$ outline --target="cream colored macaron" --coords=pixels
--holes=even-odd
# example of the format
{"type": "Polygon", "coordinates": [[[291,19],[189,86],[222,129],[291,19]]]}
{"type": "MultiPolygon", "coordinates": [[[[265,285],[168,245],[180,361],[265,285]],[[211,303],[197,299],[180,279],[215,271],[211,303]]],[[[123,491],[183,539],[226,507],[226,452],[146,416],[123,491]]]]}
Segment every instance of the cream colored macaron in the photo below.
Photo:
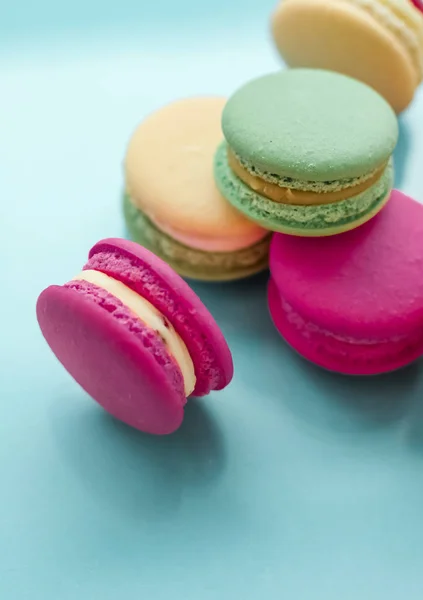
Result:
{"type": "Polygon", "coordinates": [[[272,15],[272,33],[278,49],[288,66],[326,69],[339,72],[357,79],[371,86],[387,100],[398,114],[412,102],[415,91],[423,78],[423,16],[409,0],[282,0],[272,15]]]}
{"type": "Polygon", "coordinates": [[[132,238],[148,248],[167,262],[182,275],[196,279],[213,280],[237,279],[262,270],[267,266],[269,233],[246,218],[226,201],[216,187],[213,174],[213,158],[218,144],[222,141],[221,116],[226,100],[220,97],[195,97],[174,102],[153,113],[138,126],[129,142],[125,163],[126,190],[124,207],[127,225],[132,238]]]}

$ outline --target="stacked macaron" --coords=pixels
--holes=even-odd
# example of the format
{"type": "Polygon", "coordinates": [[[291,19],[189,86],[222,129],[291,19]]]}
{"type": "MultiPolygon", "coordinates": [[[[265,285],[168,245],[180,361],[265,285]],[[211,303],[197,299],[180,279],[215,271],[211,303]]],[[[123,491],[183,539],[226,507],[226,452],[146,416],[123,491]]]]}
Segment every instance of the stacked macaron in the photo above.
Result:
{"type": "Polygon", "coordinates": [[[223,111],[222,126],[225,139],[218,147],[215,157],[215,179],[220,192],[235,207],[253,221],[274,232],[270,252],[269,309],[278,332],[298,353],[321,367],[346,374],[376,374],[402,367],[423,354],[423,287],[417,282],[423,255],[423,207],[397,191],[392,192],[393,180],[392,154],[398,140],[398,125],[394,111],[380,95],[367,85],[341,74],[317,69],[292,69],[260,78],[246,84],[230,98],[223,111]]]}

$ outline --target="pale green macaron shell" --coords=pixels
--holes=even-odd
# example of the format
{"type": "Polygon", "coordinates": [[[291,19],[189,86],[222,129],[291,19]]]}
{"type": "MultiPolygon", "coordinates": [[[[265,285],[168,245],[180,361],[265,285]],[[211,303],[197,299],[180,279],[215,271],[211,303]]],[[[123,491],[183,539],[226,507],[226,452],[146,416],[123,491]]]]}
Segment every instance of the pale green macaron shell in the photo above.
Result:
{"type": "Polygon", "coordinates": [[[305,237],[322,236],[338,234],[353,228],[365,222],[377,214],[389,198],[393,185],[393,172],[392,161],[389,162],[381,178],[372,186],[363,192],[346,200],[327,204],[309,206],[284,204],[275,202],[255,192],[236,176],[230,168],[227,161],[227,145],[223,142],[216,153],[214,169],[217,187],[230,203],[251,219],[270,230],[305,237]]]}
{"type": "MultiPolygon", "coordinates": [[[[222,128],[228,145],[244,168],[252,174],[274,184],[293,189],[323,193],[345,189],[363,182],[389,161],[398,140],[398,125],[395,113],[386,101],[368,86],[343,75],[327,71],[304,69],[291,69],[262,77],[245,85],[229,99],[222,116],[222,128]]],[[[328,235],[354,227],[354,220],[359,224],[376,213],[386,201],[393,184],[392,165],[388,164],[380,179],[361,194],[330,204],[303,206],[276,203],[254,192],[232,173],[227,163],[225,146],[221,146],[216,156],[215,165],[216,182],[223,195],[250,218],[275,231],[284,231],[301,235],[328,235]]]]}
{"type": "Polygon", "coordinates": [[[133,204],[128,194],[124,194],[123,199],[124,216],[130,236],[133,240],[152,251],[166,262],[181,275],[188,278],[205,281],[229,281],[244,278],[262,271],[267,267],[270,236],[266,237],[254,245],[244,249],[232,252],[206,252],[186,246],[169,236],[154,225],[148,217],[133,204]]]}

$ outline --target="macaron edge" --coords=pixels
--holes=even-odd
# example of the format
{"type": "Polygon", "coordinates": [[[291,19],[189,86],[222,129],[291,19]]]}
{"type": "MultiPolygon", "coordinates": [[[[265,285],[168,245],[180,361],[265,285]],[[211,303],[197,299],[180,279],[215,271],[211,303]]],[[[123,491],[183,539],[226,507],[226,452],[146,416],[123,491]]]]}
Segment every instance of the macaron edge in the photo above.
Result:
{"type": "Polygon", "coordinates": [[[271,237],[267,236],[252,246],[232,252],[208,252],[186,246],[163,232],[139,209],[132,203],[128,194],[123,193],[123,210],[127,227],[132,240],[149,249],[161,258],[183,277],[201,281],[231,281],[248,277],[265,270],[268,264],[268,251],[271,237]],[[185,260],[181,260],[184,255],[185,260]]]}
{"type": "Polygon", "coordinates": [[[353,344],[346,341],[337,340],[313,327],[307,335],[302,334],[300,329],[287,318],[281,306],[281,301],[275,280],[271,278],[268,285],[267,297],[269,313],[275,327],[285,342],[304,359],[319,367],[329,371],[340,373],[344,375],[365,376],[379,375],[401,369],[418,359],[423,354],[423,338],[405,338],[400,341],[387,341],[371,344],[353,344]],[[377,359],[373,355],[381,351],[377,359]]]}
{"type": "Polygon", "coordinates": [[[274,231],[296,235],[312,236],[333,235],[353,228],[367,221],[380,211],[388,200],[393,184],[393,170],[392,161],[390,161],[384,173],[378,182],[359,195],[346,200],[327,205],[303,206],[286,205],[274,202],[256,193],[243,182],[233,173],[228,164],[225,144],[221,144],[216,152],[214,166],[216,183],[222,193],[232,205],[262,226],[270,228],[274,231]],[[357,218],[357,213],[346,220],[339,219],[337,223],[330,224],[330,220],[324,227],[310,227],[309,223],[319,211],[326,213],[346,207],[346,212],[350,212],[353,205],[362,202],[367,204],[366,211],[357,218]],[[283,211],[295,213],[300,212],[311,217],[307,220],[303,219],[304,227],[297,222],[294,226],[289,221],[278,214],[283,211]],[[265,217],[257,214],[260,210],[269,216],[265,217]],[[269,209],[272,209],[273,215],[269,214],[269,209]]]}
{"type": "Polygon", "coordinates": [[[197,381],[193,396],[207,395],[210,391],[224,389],[233,378],[233,364],[231,352],[221,330],[210,313],[200,299],[184,280],[166,263],[146,248],[134,242],[118,238],[106,238],[96,243],[89,252],[88,261],[84,268],[97,269],[117,279],[145,298],[169,320],[186,345],[194,364],[197,381]]]}

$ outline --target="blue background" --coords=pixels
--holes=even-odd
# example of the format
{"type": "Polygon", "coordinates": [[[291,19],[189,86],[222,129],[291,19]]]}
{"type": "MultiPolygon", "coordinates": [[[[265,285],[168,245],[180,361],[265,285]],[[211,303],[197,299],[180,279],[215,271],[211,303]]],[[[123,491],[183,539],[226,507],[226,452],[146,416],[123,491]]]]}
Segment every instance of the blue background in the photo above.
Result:
{"type": "MultiPolygon", "coordinates": [[[[194,286],[222,327],[234,354],[236,375],[232,385],[222,393],[189,404],[182,430],[167,438],[147,437],[112,420],[91,402],[54,359],[38,331],[34,311],[37,294],[50,283],[64,283],[80,270],[90,246],[101,237],[125,234],[118,201],[122,183],[121,164],[128,138],[136,123],[155,108],[178,97],[201,93],[229,93],[246,80],[280,65],[268,38],[268,19],[273,0],[216,0],[212,3],[170,0],[70,3],[42,0],[2,5],[0,24],[0,212],[2,269],[0,311],[3,319],[0,340],[0,598],[7,600],[79,600],[137,598],[188,600],[276,599],[311,600],[421,600],[423,591],[423,370],[421,362],[393,375],[365,379],[341,377],[318,370],[292,353],[275,333],[267,313],[265,295],[266,275],[235,284],[194,286]]],[[[401,138],[397,153],[397,185],[423,202],[423,92],[401,120],[401,138]]]]}

